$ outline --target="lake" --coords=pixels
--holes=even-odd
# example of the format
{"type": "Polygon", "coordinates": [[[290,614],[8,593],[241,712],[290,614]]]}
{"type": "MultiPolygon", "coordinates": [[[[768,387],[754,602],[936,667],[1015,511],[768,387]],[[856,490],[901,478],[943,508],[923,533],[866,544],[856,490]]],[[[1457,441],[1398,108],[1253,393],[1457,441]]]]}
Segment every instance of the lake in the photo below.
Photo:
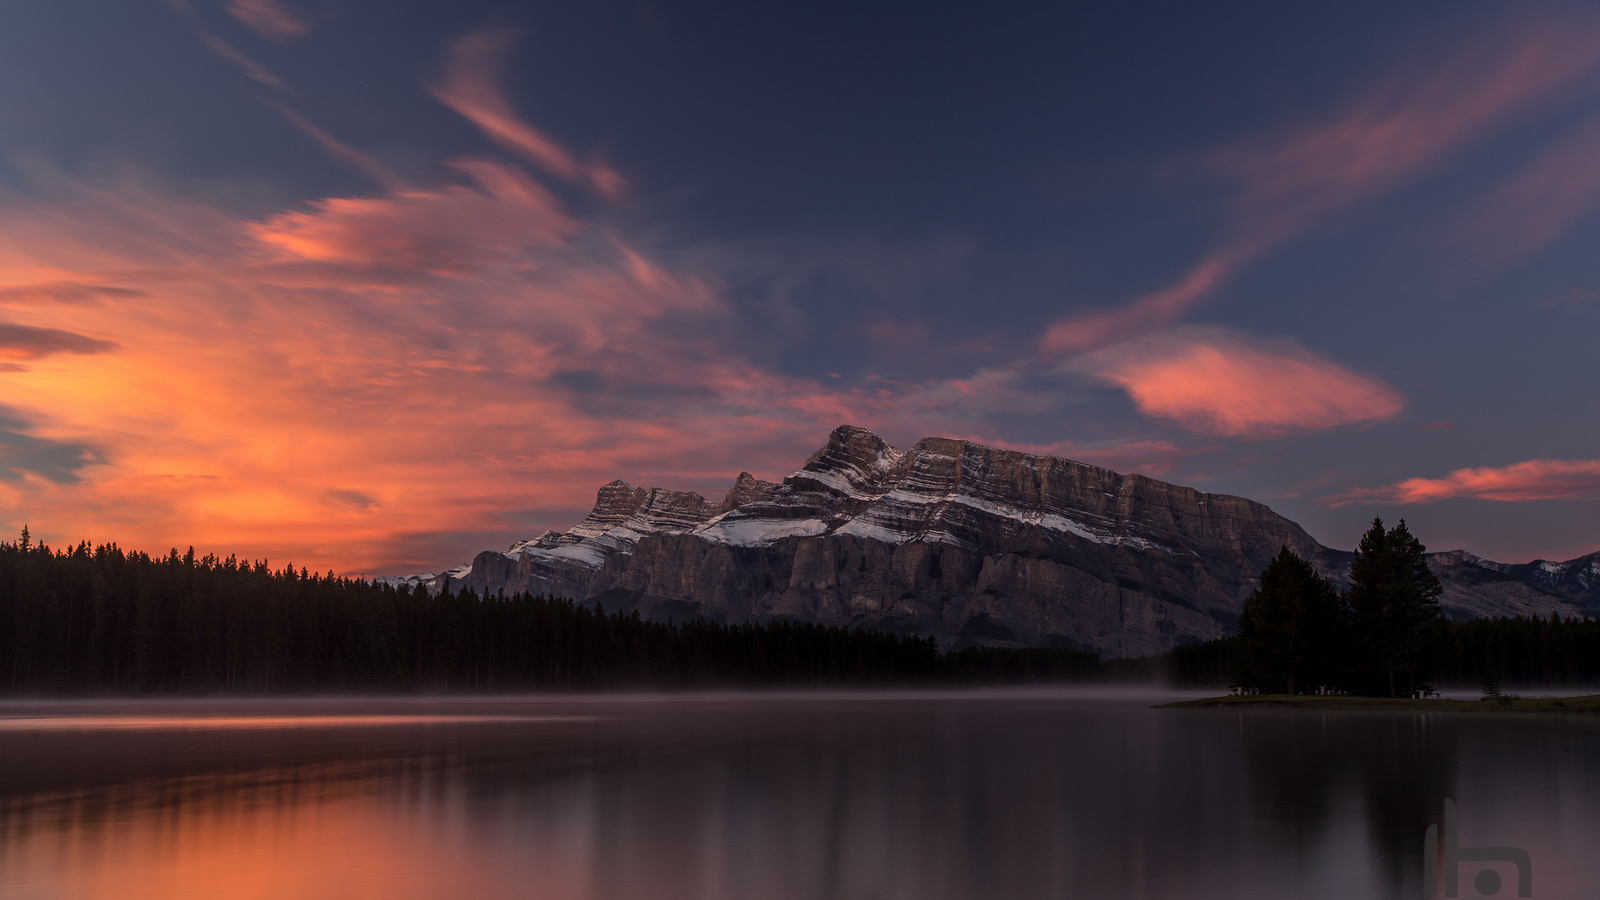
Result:
{"type": "MultiPolygon", "coordinates": [[[[1140,690],[1048,692],[751,694],[645,697],[0,703],[0,896],[8,898],[728,898],[1319,898],[1422,897],[1424,833],[1451,797],[1459,811],[1459,845],[1521,847],[1530,855],[1535,898],[1594,897],[1600,868],[1600,721],[1583,716],[1150,710],[1168,697],[1140,690]]],[[[1517,896],[1514,865],[1462,863],[1458,896],[1473,897],[1499,877],[1498,897],[1517,896]]]]}

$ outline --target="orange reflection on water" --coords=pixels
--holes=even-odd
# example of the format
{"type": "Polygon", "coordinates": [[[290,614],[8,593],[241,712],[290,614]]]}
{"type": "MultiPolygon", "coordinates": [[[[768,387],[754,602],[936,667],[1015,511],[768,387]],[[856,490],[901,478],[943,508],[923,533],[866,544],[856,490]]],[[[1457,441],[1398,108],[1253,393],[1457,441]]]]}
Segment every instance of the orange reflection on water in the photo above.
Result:
{"type": "Polygon", "coordinates": [[[340,714],[301,716],[282,715],[226,716],[140,716],[104,715],[0,716],[0,733],[19,731],[165,731],[348,728],[453,724],[572,722],[593,721],[593,716],[469,715],[424,715],[340,714]]]}
{"type": "Polygon", "coordinates": [[[0,896],[50,897],[65,900],[203,900],[248,900],[392,898],[499,897],[562,898],[588,895],[579,853],[567,853],[561,840],[544,839],[521,853],[508,853],[444,808],[436,818],[403,815],[393,800],[363,795],[327,797],[311,801],[268,790],[164,809],[149,807],[96,820],[78,810],[46,828],[39,821],[11,831],[0,844],[0,896]]]}

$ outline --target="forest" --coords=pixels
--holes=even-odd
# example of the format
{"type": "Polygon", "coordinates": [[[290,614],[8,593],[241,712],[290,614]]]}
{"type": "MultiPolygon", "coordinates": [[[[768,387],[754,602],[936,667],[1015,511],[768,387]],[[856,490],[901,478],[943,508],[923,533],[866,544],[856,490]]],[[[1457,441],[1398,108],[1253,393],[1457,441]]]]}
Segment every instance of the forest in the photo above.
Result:
{"type": "MultiPolygon", "coordinates": [[[[656,622],[559,599],[525,594],[485,597],[468,591],[435,593],[296,569],[190,552],[153,556],[108,545],[55,549],[30,542],[25,533],[19,541],[0,543],[0,694],[13,696],[486,692],[741,687],[1007,685],[1073,682],[1160,682],[1188,688],[1226,685],[1238,642],[1225,639],[1181,646],[1164,655],[1140,659],[1108,659],[1071,649],[975,647],[942,652],[931,639],[797,622],[725,625],[701,620],[656,622]]],[[[1600,679],[1600,621],[1510,619],[1447,623],[1441,676],[1477,683],[1486,669],[1509,684],[1576,684],[1600,679]]]]}
{"type": "Polygon", "coordinates": [[[1230,685],[1245,692],[1298,694],[1327,692],[1396,697],[1431,692],[1437,684],[1454,687],[1481,686],[1486,697],[1499,695],[1503,684],[1528,688],[1600,684],[1600,621],[1586,617],[1502,617],[1451,621],[1444,616],[1438,600],[1443,588],[1428,566],[1425,547],[1409,531],[1403,519],[1388,529],[1376,518],[1355,550],[1347,589],[1342,590],[1285,546],[1261,574],[1259,587],[1244,601],[1226,666],[1230,685]]]}

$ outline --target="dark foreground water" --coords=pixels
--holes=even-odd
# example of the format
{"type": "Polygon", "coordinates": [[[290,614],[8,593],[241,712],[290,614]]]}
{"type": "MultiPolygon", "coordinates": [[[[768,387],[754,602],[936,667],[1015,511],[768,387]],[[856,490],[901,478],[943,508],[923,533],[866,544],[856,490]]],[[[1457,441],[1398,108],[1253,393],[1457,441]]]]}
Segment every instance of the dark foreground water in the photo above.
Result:
{"type": "MultiPolygon", "coordinates": [[[[9,898],[802,898],[1314,898],[1421,897],[1423,834],[1450,797],[1460,811],[1460,845],[1515,845],[1530,854],[1535,898],[1600,897],[1600,723],[1593,718],[1514,715],[1168,711],[1148,709],[1153,696],[909,694],[570,700],[338,701],[0,705],[0,895],[9,898]]],[[[1458,896],[1480,897],[1482,863],[1462,863],[1458,896]]],[[[1499,897],[1516,896],[1515,868],[1498,862],[1499,897]]]]}

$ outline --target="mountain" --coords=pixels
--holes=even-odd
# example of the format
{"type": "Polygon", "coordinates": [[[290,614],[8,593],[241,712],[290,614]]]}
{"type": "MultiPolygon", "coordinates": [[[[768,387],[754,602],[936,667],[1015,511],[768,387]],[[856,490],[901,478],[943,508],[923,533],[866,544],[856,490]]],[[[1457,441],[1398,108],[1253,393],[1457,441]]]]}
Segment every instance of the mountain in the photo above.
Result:
{"type": "MultiPolygon", "coordinates": [[[[654,618],[701,616],[726,623],[794,619],[936,636],[941,647],[983,645],[1072,647],[1112,656],[1145,655],[1229,633],[1260,571],[1284,544],[1338,582],[1344,582],[1352,554],[1328,548],[1263,504],[1052,457],[1035,456],[946,438],[927,438],[902,451],[865,429],[841,425],[799,471],[775,485],[742,472],[720,504],[691,492],[632,487],[619,479],[601,487],[591,515],[573,528],[484,553],[445,574],[392,580],[480,591],[527,591],[568,597],[654,618]]],[[[1446,589],[1442,602],[1451,616],[1581,614],[1600,605],[1600,553],[1566,563],[1499,564],[1458,551],[1429,555],[1446,589]]]]}

